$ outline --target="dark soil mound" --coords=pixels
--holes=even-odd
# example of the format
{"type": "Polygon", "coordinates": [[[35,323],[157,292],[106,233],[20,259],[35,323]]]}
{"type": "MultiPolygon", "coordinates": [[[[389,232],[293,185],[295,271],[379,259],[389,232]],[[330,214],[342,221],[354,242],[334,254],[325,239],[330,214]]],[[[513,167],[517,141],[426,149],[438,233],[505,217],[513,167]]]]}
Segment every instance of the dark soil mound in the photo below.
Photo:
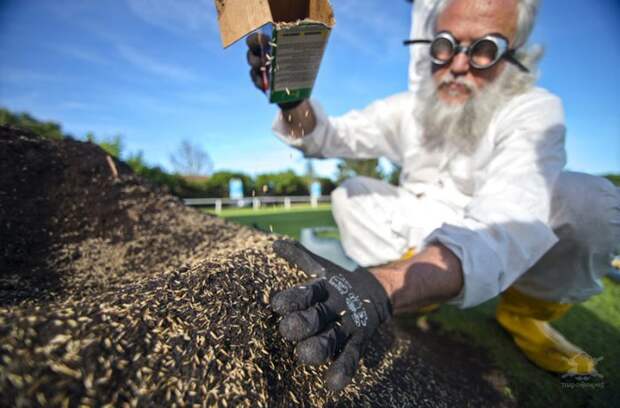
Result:
{"type": "Polygon", "coordinates": [[[392,324],[383,327],[367,356],[354,383],[338,396],[325,391],[321,380],[324,369],[298,366],[293,359],[292,346],[282,340],[277,332],[277,319],[266,306],[272,293],[305,279],[298,270],[291,268],[269,249],[275,237],[228,223],[183,206],[177,199],[148,186],[133,176],[124,164],[113,161],[95,145],[69,140],[51,142],[12,128],[0,127],[0,399],[6,406],[105,406],[167,406],[171,405],[224,406],[465,406],[510,405],[485,378],[489,371],[480,353],[444,337],[418,332],[413,337],[392,324]],[[451,356],[459,356],[461,363],[453,362],[451,356]]]}
{"type": "Polygon", "coordinates": [[[158,273],[178,267],[187,262],[199,247],[214,247],[240,233],[240,228],[185,207],[178,199],[145,185],[124,163],[113,160],[95,144],[69,140],[49,141],[20,130],[0,126],[0,269],[2,273],[0,284],[0,304],[11,303],[21,299],[20,292],[29,299],[33,296],[32,287],[37,288],[41,295],[51,296],[61,289],[68,295],[74,295],[68,288],[80,287],[80,292],[87,288],[131,281],[135,276],[158,273]]]}

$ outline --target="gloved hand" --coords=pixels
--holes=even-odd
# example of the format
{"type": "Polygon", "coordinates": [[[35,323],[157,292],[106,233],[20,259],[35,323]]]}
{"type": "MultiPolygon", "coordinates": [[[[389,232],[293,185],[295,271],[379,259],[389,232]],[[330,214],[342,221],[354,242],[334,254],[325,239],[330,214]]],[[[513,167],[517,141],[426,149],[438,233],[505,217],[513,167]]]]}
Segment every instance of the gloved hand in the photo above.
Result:
{"type": "Polygon", "coordinates": [[[268,76],[267,56],[270,52],[270,47],[268,37],[260,33],[254,33],[247,37],[246,42],[248,46],[247,57],[247,61],[251,68],[250,73],[252,81],[257,88],[265,93],[269,89],[268,76]]]}
{"type": "Polygon", "coordinates": [[[279,329],[284,338],[297,343],[295,351],[298,360],[304,364],[319,365],[331,358],[335,359],[327,371],[326,380],[328,387],[334,391],[342,390],[352,379],[357,369],[361,358],[375,330],[392,316],[392,308],[385,290],[376,278],[366,268],[358,268],[354,272],[350,272],[308,251],[296,241],[280,240],[273,243],[273,248],[276,253],[311,276],[322,276],[306,285],[294,287],[276,294],[271,301],[272,310],[283,316],[279,329]]]}
{"type": "MultiPolygon", "coordinates": [[[[250,73],[251,80],[256,87],[264,93],[268,91],[270,86],[269,82],[270,78],[268,65],[269,59],[266,55],[270,55],[271,49],[268,37],[260,33],[254,33],[247,37],[246,42],[248,46],[247,57],[247,61],[251,68],[250,73]]],[[[277,105],[283,110],[289,110],[294,108],[301,104],[302,101],[297,101],[293,102],[283,103],[277,105]]]]}

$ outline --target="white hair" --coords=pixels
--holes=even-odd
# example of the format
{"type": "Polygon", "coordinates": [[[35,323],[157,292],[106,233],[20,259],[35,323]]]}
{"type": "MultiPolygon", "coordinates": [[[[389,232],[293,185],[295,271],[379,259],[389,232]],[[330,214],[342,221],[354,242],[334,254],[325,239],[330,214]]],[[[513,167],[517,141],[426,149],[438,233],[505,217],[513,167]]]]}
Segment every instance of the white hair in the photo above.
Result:
{"type": "MultiPolygon", "coordinates": [[[[524,46],[527,42],[533,30],[538,12],[539,6],[541,0],[518,0],[517,32],[516,33],[512,48],[518,48],[524,46]]],[[[431,36],[435,31],[438,17],[452,0],[437,0],[437,1],[431,12],[430,16],[426,23],[426,29],[431,36]]]]}
{"type": "MultiPolygon", "coordinates": [[[[533,29],[540,0],[518,0],[518,10],[517,31],[512,48],[518,48],[515,57],[531,72],[523,72],[511,63],[506,64],[505,68],[496,79],[481,89],[463,78],[455,78],[448,72],[437,84],[432,77],[430,56],[420,58],[416,63],[416,68],[426,80],[421,81],[418,97],[421,102],[417,107],[415,113],[424,130],[424,143],[426,148],[431,150],[448,145],[468,153],[474,152],[496,112],[512,98],[529,90],[537,80],[537,64],[543,54],[543,47],[535,46],[525,49],[525,45],[533,29]],[[442,83],[460,82],[472,92],[470,97],[464,104],[448,104],[439,99],[438,90],[442,83]]],[[[430,36],[434,35],[438,17],[451,0],[438,0],[433,9],[426,23],[425,29],[430,36]]]]}
{"type": "Polygon", "coordinates": [[[518,48],[524,46],[527,42],[533,30],[538,12],[540,0],[518,0],[518,11],[517,30],[514,43],[513,48],[518,48]]]}

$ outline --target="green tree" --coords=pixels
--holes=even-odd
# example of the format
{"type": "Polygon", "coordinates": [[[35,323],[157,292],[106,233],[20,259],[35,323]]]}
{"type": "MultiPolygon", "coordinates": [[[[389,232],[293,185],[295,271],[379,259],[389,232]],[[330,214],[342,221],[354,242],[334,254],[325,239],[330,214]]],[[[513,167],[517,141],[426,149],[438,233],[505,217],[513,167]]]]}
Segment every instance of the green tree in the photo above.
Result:
{"type": "Polygon", "coordinates": [[[330,179],[325,177],[322,177],[315,179],[321,183],[321,191],[322,195],[329,195],[336,187],[336,183],[330,179]]]}
{"type": "Polygon", "coordinates": [[[204,184],[206,196],[215,198],[220,197],[229,197],[229,183],[232,178],[239,178],[242,182],[245,196],[250,196],[252,191],[254,190],[254,183],[251,177],[243,173],[230,171],[218,171],[211,175],[204,184]]]}
{"type": "Polygon", "coordinates": [[[322,195],[328,195],[337,187],[333,180],[325,177],[318,177],[314,167],[314,163],[312,159],[307,159],[305,166],[305,173],[303,177],[302,177],[306,186],[307,191],[310,192],[310,187],[313,182],[318,181],[321,185],[321,191],[322,195]]]}
{"type": "Polygon", "coordinates": [[[338,163],[337,183],[339,184],[346,179],[356,176],[363,176],[380,179],[385,178],[380,167],[378,159],[366,159],[362,160],[344,159],[338,163]]]}
{"type": "Polygon", "coordinates": [[[392,171],[389,173],[387,181],[391,184],[395,186],[399,186],[400,182],[400,177],[402,170],[401,166],[394,165],[392,171]]]}
{"type": "Polygon", "coordinates": [[[170,155],[170,160],[176,171],[184,175],[193,176],[198,176],[210,174],[213,169],[213,163],[208,153],[198,145],[194,144],[187,140],[183,140],[178,148],[174,153],[170,155]]]}
{"type": "Polygon", "coordinates": [[[299,176],[292,170],[288,170],[286,171],[273,173],[269,173],[258,175],[256,179],[257,194],[266,195],[275,195],[279,196],[290,195],[308,195],[309,193],[307,182],[304,178],[299,176]]]}
{"type": "Polygon", "coordinates": [[[156,185],[163,188],[172,194],[184,198],[204,197],[206,193],[205,189],[199,187],[190,183],[181,176],[177,174],[170,174],[158,166],[150,166],[144,160],[142,152],[130,154],[125,161],[131,167],[135,174],[156,185]]]}

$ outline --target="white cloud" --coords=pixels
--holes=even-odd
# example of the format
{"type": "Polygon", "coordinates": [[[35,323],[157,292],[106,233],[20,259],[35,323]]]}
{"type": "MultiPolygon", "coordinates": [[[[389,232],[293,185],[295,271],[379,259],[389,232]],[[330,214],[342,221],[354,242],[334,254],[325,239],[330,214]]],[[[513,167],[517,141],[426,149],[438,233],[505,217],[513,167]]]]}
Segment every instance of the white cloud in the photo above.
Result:
{"type": "Polygon", "coordinates": [[[67,56],[89,63],[89,64],[104,65],[109,63],[109,59],[107,59],[100,55],[94,52],[76,47],[72,45],[65,45],[51,44],[50,48],[67,56]]]}
{"type": "Polygon", "coordinates": [[[97,112],[102,108],[99,104],[74,100],[68,100],[57,105],[57,108],[62,111],[64,110],[75,111],[86,111],[97,112]]]}
{"type": "Polygon", "coordinates": [[[3,91],[3,82],[4,78],[0,70],[0,78],[3,78],[0,82],[0,106],[4,107],[16,112],[25,112],[30,110],[32,106],[38,103],[41,99],[41,93],[37,90],[29,90],[25,92],[15,93],[10,93],[3,91]]]}
{"type": "Polygon", "coordinates": [[[66,20],[74,21],[84,17],[92,8],[92,2],[88,0],[56,0],[53,2],[42,2],[36,5],[39,7],[44,7],[46,11],[66,20]]]}
{"type": "MultiPolygon", "coordinates": [[[[332,3],[337,21],[333,34],[362,54],[370,57],[387,58],[393,57],[402,46],[402,42],[409,34],[408,15],[404,16],[397,14],[393,8],[384,6],[382,2],[378,2],[374,0],[341,0],[332,3]]],[[[409,13],[409,6],[404,5],[404,10],[409,13]]]]}
{"type": "Polygon", "coordinates": [[[232,99],[219,91],[209,91],[202,89],[191,92],[184,92],[176,94],[175,97],[180,100],[189,105],[201,108],[208,106],[215,105],[219,107],[233,105],[234,103],[232,99]]]}
{"type": "Polygon", "coordinates": [[[192,81],[197,79],[199,77],[184,67],[165,62],[159,61],[145,54],[133,47],[119,44],[117,47],[119,54],[128,62],[136,67],[152,74],[178,81],[192,81]]]}
{"type": "Polygon", "coordinates": [[[48,82],[56,82],[61,80],[61,78],[55,75],[50,74],[29,69],[17,69],[9,67],[0,67],[0,83],[4,82],[20,84],[43,81],[48,82]]]}

